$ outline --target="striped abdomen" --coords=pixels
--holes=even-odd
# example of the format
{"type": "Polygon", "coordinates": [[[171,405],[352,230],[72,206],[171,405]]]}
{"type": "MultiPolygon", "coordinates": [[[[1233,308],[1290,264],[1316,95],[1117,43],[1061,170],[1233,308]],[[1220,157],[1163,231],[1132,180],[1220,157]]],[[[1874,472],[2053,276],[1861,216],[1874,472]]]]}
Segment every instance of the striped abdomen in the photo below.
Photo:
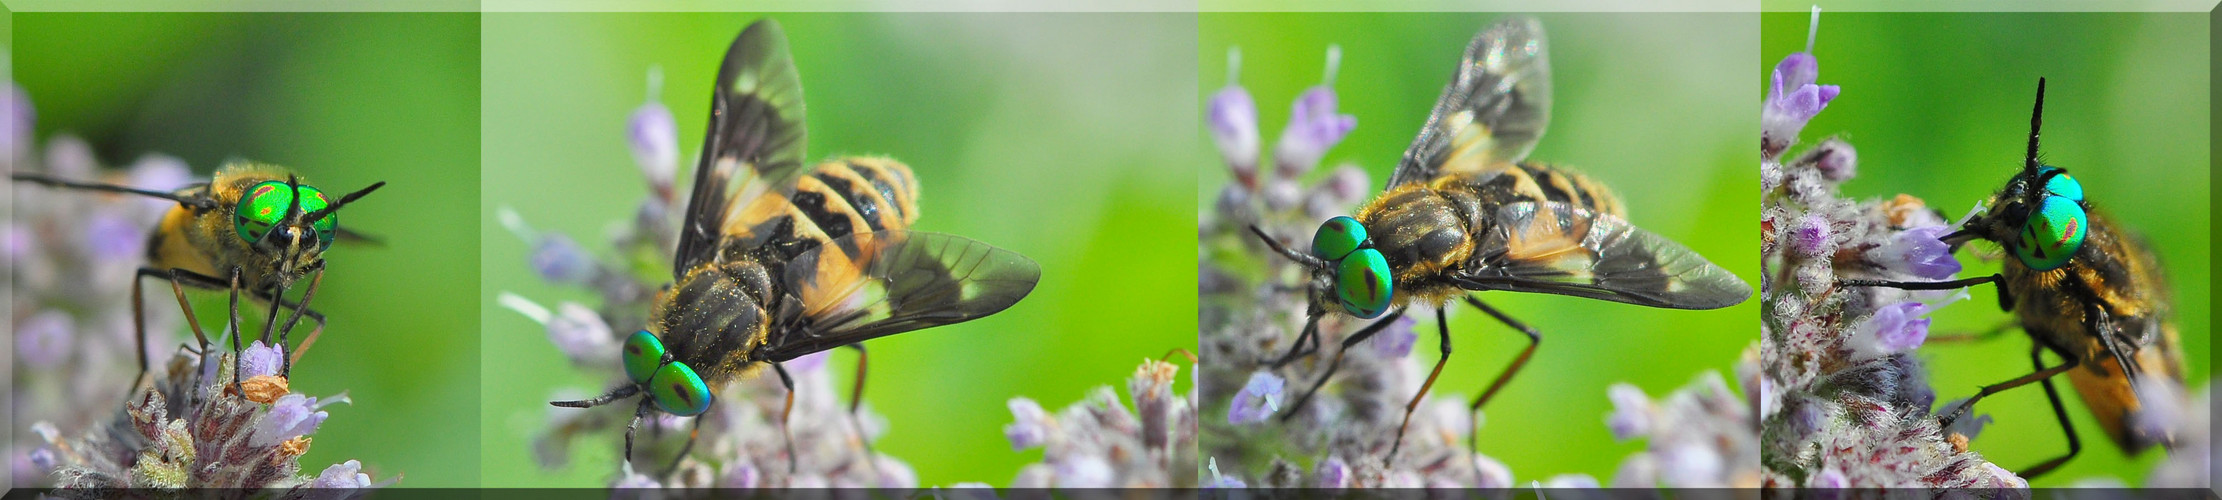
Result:
{"type": "MultiPolygon", "coordinates": [[[[852,234],[908,229],[917,217],[917,182],[909,167],[892,159],[877,157],[850,157],[831,160],[819,164],[798,177],[790,195],[766,194],[730,220],[725,232],[730,236],[721,251],[725,261],[738,261],[762,248],[782,261],[852,234]]],[[[857,250],[852,243],[843,247],[854,258],[857,250]]]]}

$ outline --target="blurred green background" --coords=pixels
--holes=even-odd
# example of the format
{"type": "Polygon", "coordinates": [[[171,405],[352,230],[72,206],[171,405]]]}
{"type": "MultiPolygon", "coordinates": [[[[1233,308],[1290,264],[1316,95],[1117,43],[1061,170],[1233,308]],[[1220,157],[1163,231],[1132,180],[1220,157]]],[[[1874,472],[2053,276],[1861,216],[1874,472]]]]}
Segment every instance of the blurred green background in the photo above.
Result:
{"type": "MultiPolygon", "coordinates": [[[[286,164],[331,193],[348,192],[382,179],[390,185],[344,210],[346,227],[386,238],[386,247],[338,246],[328,257],[329,274],[312,305],[332,318],[330,328],[294,371],[293,390],[318,397],[346,391],[356,404],[332,407],[303,463],[311,474],[332,463],[358,458],[376,480],[405,473],[404,486],[469,486],[478,484],[477,447],[475,417],[477,338],[475,287],[476,211],[478,144],[478,18],[476,14],[132,14],[14,13],[13,74],[35,102],[40,141],[60,131],[80,135],[90,142],[105,165],[124,165],[149,152],[176,155],[204,177],[228,157],[286,164]]],[[[221,332],[223,293],[192,294],[204,323],[221,332]]],[[[242,324],[260,324],[260,312],[242,324]]]]}
{"type": "MultiPolygon", "coordinates": [[[[1200,119],[1194,96],[1194,15],[1092,15],[780,14],[807,95],[810,159],[846,154],[887,154],[909,164],[922,182],[920,229],[962,235],[1028,255],[1042,265],[1039,288],[1017,306],[990,318],[872,341],[868,401],[892,426],[877,450],[910,462],[924,486],[974,481],[1007,486],[1021,464],[1040,460],[1040,449],[1013,452],[1000,429],[1012,420],[1005,401],[1022,395],[1060,409],[1099,384],[1120,386],[1143,358],[1194,346],[1193,201],[1184,195],[1201,144],[1188,127],[1200,119]]],[[[546,425],[549,397],[559,388],[601,391],[613,375],[576,370],[547,339],[542,327],[493,303],[500,291],[512,291],[544,303],[599,300],[578,289],[545,285],[526,264],[530,247],[494,223],[494,209],[512,206],[537,228],[566,233],[609,258],[604,229],[628,220],[648,192],[624,139],[626,116],[643,102],[648,69],[663,68],[661,99],[677,117],[682,184],[689,182],[707,118],[711,85],[725,49],[756,14],[485,14],[485,171],[480,214],[484,284],[479,294],[487,353],[483,360],[483,465],[489,486],[608,484],[622,439],[612,432],[582,438],[565,470],[543,471],[531,459],[530,439],[546,425]]],[[[845,351],[831,357],[844,381],[856,358],[845,351]]]]}
{"type": "MultiPolygon", "coordinates": [[[[1751,230],[1758,199],[1755,155],[1758,107],[1746,85],[1733,76],[1755,52],[1756,18],[1749,14],[1590,14],[1539,16],[1547,30],[1555,98],[1551,126],[1529,159],[1567,166],[1617,188],[1634,224],[1682,243],[1756,284],[1757,234],[1751,230]]],[[[1480,434],[1481,452],[1504,462],[1520,482],[1566,473],[1587,473],[1607,482],[1622,459],[1644,447],[1641,442],[1615,442],[1603,422],[1611,407],[1605,391],[1613,382],[1631,382],[1655,398],[1684,385],[1705,370],[1719,371],[1734,383],[1733,366],[1742,350],[1757,341],[1757,300],[1714,311],[1665,310],[1551,295],[1488,293],[1479,297],[1543,332],[1544,340],[1523,372],[1491,402],[1480,434]]],[[[1339,43],[1343,57],[1335,85],[1342,113],[1355,115],[1359,125],[1343,143],[1328,152],[1316,178],[1343,161],[1367,168],[1378,190],[1424,122],[1469,40],[1499,14],[1205,14],[1199,20],[1197,106],[1227,83],[1227,48],[1241,48],[1240,82],[1259,104],[1262,143],[1269,150],[1290,113],[1289,104],[1302,89],[1320,83],[1326,46],[1339,43]]],[[[1528,343],[1523,335],[1468,307],[1452,307],[1451,328],[1456,351],[1435,391],[1471,399],[1528,343]]],[[[1198,199],[1208,206],[1231,175],[1207,145],[1198,168],[1198,199]]],[[[1420,321],[1414,354],[1427,364],[1435,360],[1436,326],[1431,318],[1420,321]]],[[[1195,135],[1208,144],[1208,135],[1198,123],[1195,135]]]]}
{"type": "MultiPolygon", "coordinates": [[[[1807,143],[1840,134],[1859,150],[1859,176],[1843,185],[1846,196],[1878,198],[1911,193],[1955,219],[2000,188],[2020,167],[2027,147],[2028,121],[2038,77],[2047,79],[2041,154],[2046,163],[2066,168],[2083,183],[2090,199],[2117,227],[2150,237],[2174,291],[2176,324],[2182,335],[2191,385],[2203,386],[2210,375],[2210,346],[2209,27],[2207,14],[2021,13],[1823,13],[1813,51],[1820,63],[1820,83],[1842,85],[1842,94],[1804,130],[1807,143]]],[[[1985,398],[1975,411],[1995,417],[1971,446],[2012,471],[2065,453],[2067,446],[2042,390],[2032,387],[1985,398]]],[[[1987,342],[1927,345],[1921,351],[1941,402],[1971,396],[1978,387],[2029,373],[2026,336],[2014,334],[1987,342]]],[[[2086,447],[2077,458],[2032,486],[2058,486],[2092,476],[2112,476],[2137,485],[2164,454],[2154,450],[2132,461],[2113,446],[2080,402],[2065,403],[2086,447]]],[[[1766,88],[1771,68],[1785,55],[1804,50],[1810,12],[1764,13],[1758,83],[1766,88]]],[[[2013,319],[1998,309],[1993,287],[1976,287],[1969,302],[1945,308],[1936,315],[1931,334],[1980,331],[2013,319]]],[[[1975,257],[1996,252],[1995,245],[1979,244],[1962,253],[1963,277],[1996,272],[2000,263],[1975,257]]]]}

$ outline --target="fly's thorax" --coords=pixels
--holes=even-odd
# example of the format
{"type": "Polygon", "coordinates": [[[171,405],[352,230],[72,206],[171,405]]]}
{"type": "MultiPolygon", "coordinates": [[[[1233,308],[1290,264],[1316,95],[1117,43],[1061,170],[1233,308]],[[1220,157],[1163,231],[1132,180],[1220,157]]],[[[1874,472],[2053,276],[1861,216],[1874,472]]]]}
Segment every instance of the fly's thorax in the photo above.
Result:
{"type": "Polygon", "coordinates": [[[1471,202],[1472,198],[1455,199],[1447,193],[1419,184],[1407,184],[1393,188],[1361,208],[1355,218],[1366,227],[1375,248],[1382,253],[1398,283],[1438,274],[1468,261],[1474,248],[1471,228],[1462,201],[1471,202]]]}
{"type": "Polygon", "coordinates": [[[674,360],[688,364],[715,388],[750,371],[750,354],[763,345],[774,314],[763,305],[771,289],[771,276],[765,267],[752,261],[707,263],[689,271],[660,296],[651,313],[649,329],[659,337],[674,360]]]}

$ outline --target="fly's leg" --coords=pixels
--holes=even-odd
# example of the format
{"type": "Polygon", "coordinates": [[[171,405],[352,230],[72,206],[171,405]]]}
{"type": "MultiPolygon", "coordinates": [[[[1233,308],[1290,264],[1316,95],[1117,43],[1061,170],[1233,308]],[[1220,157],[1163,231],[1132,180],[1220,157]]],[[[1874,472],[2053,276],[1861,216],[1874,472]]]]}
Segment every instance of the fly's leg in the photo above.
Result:
{"type": "Polygon", "coordinates": [[[791,431],[791,417],[794,404],[794,382],[781,363],[773,362],[773,367],[787,393],[781,416],[782,433],[789,460],[789,476],[792,477],[799,469],[798,460],[791,431]]]}
{"type": "Polygon", "coordinates": [[[1399,427],[1386,463],[1392,464],[1401,447],[1401,440],[1408,428],[1410,419],[1416,408],[1438,378],[1452,350],[1450,340],[1446,312],[1439,307],[1436,312],[1437,317],[1440,343],[1440,357],[1423,385],[1407,404],[1403,420],[1399,427]]]}
{"type": "Polygon", "coordinates": [[[1285,410],[1282,416],[1284,422],[1293,418],[1309,400],[1332,376],[1337,370],[1345,352],[1352,346],[1370,337],[1402,317],[1404,309],[1397,309],[1342,341],[1341,346],[1329,366],[1306,392],[1285,410]]]}
{"type": "MultiPolygon", "coordinates": [[[[2020,474],[2024,478],[2033,478],[2049,472],[2066,463],[2080,452],[2081,445],[2061,398],[2052,379],[2047,378],[2040,381],[2053,410],[2055,416],[2066,436],[2069,450],[2065,455],[2044,462],[2025,470],[2020,474]]],[[[2044,370],[2041,354],[2044,349],[2040,346],[2032,346],[2032,363],[2040,373],[2044,370]]]]}
{"type": "MultiPolygon", "coordinates": [[[[1470,413],[1477,415],[1488,401],[1509,382],[1512,377],[1528,362],[1540,343],[1540,332],[1467,294],[1465,301],[1505,324],[1519,330],[1527,336],[1530,343],[1470,406],[1470,413]]],[[[1478,452],[1478,428],[1470,436],[1470,447],[1478,452]]]]}

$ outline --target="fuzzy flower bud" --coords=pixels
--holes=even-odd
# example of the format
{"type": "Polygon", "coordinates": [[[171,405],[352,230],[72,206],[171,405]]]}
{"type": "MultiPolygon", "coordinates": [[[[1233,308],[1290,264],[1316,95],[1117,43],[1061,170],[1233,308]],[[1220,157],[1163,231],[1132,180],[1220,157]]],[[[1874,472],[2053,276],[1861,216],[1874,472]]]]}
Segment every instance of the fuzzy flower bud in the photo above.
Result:
{"type": "Polygon", "coordinates": [[[1925,340],[1930,320],[1919,316],[1926,314],[1929,307],[1919,302],[1906,302],[1880,307],[1856,327],[1854,340],[1850,341],[1863,358],[1873,358],[1910,350],[1922,344],[1925,340]]]}

